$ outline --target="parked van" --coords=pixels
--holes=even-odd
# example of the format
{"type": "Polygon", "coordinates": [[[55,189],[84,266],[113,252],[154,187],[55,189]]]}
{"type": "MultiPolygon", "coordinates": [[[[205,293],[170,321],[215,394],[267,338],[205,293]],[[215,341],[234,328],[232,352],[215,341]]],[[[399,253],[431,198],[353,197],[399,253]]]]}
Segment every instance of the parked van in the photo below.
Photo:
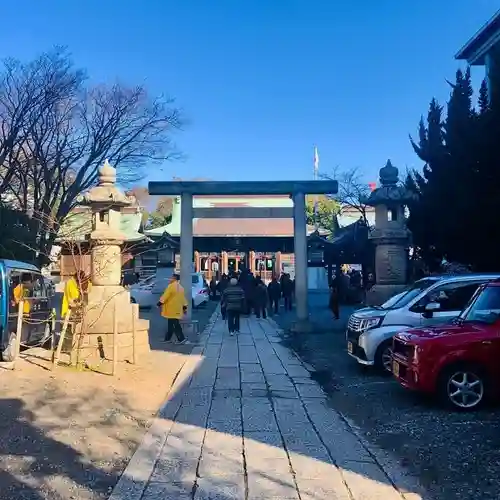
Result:
{"type": "Polygon", "coordinates": [[[0,353],[3,361],[12,361],[15,356],[15,345],[20,298],[25,299],[23,314],[23,324],[21,336],[21,343],[31,345],[44,342],[51,336],[51,324],[50,320],[52,311],[51,302],[44,279],[39,269],[33,265],[18,261],[0,259],[0,353]]]}
{"type": "Polygon", "coordinates": [[[391,373],[392,353],[392,340],[394,335],[409,328],[430,326],[447,322],[459,315],[479,286],[491,280],[500,278],[500,274],[468,274],[466,275],[448,275],[428,277],[417,281],[405,291],[392,298],[381,306],[364,308],[357,311],[350,316],[346,334],[347,348],[348,354],[364,365],[374,365],[391,373]]]}

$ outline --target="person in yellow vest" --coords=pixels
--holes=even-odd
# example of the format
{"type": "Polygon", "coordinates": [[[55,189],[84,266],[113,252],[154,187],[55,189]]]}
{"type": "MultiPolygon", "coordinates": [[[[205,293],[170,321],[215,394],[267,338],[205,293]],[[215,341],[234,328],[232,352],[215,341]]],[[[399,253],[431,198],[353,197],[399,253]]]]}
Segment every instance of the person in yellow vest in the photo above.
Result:
{"type": "Polygon", "coordinates": [[[84,272],[80,270],[71,278],[66,282],[63,295],[61,309],[61,317],[65,318],[69,310],[80,303],[84,294],[89,292],[91,287],[90,277],[86,276],[84,272]]]}
{"type": "Polygon", "coordinates": [[[174,332],[180,344],[185,344],[189,343],[183,334],[180,320],[186,312],[188,304],[186,300],[184,288],[180,285],[180,277],[178,274],[174,274],[171,278],[169,284],[163,293],[157,305],[161,308],[161,315],[168,320],[167,331],[164,341],[170,343],[174,332]]]}
{"type": "MultiPolygon", "coordinates": [[[[24,274],[21,276],[21,280],[13,290],[14,305],[18,306],[22,299],[27,299],[30,295],[29,285],[31,282],[31,274],[24,274]]],[[[23,314],[28,315],[31,310],[31,305],[29,300],[24,300],[23,307],[23,314]]]]}

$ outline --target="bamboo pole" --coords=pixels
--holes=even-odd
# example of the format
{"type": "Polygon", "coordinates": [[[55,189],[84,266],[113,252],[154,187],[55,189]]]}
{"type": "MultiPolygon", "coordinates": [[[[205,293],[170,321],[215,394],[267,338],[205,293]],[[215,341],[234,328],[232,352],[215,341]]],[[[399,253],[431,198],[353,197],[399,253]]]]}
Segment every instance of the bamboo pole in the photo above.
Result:
{"type": "Polygon", "coordinates": [[[55,308],[52,309],[51,328],[51,347],[52,359],[54,355],[54,351],[56,347],[55,335],[56,321],[56,312],[55,308]]]}
{"type": "Polygon", "coordinates": [[[65,317],[60,336],[56,352],[53,356],[52,365],[52,371],[58,365],[63,345],[66,333],[68,327],[71,314],[71,310],[68,310],[65,317]]]}
{"type": "Polygon", "coordinates": [[[22,332],[23,321],[24,305],[24,300],[21,300],[18,305],[18,314],[16,328],[16,333],[14,349],[15,349],[14,354],[14,368],[16,363],[19,358],[22,332]]]}
{"type": "Polygon", "coordinates": [[[115,299],[113,309],[113,348],[112,371],[112,376],[116,375],[117,371],[118,353],[118,321],[117,304],[116,306],[117,301],[115,299]]]}
{"type": "Polygon", "coordinates": [[[132,363],[135,365],[137,363],[136,354],[136,314],[135,316],[136,309],[132,307],[132,363]]]}

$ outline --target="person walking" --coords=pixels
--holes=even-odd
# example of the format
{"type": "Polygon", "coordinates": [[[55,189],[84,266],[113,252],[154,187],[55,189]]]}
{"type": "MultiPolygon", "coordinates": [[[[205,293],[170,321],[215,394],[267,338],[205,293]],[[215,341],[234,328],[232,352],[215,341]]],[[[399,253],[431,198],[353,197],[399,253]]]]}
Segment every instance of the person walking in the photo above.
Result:
{"type": "Polygon", "coordinates": [[[240,329],[240,315],[243,309],[245,300],[245,293],[242,287],[238,284],[238,280],[235,278],[231,278],[229,284],[224,291],[221,300],[221,308],[224,308],[228,323],[228,327],[230,335],[234,335],[235,332],[239,333],[240,329]]]}
{"type": "Polygon", "coordinates": [[[338,320],[340,316],[339,305],[340,298],[339,283],[339,277],[335,276],[331,282],[330,287],[330,292],[329,307],[332,312],[334,316],[334,319],[338,320]]]}
{"type": "Polygon", "coordinates": [[[270,310],[274,312],[274,314],[278,314],[279,308],[279,304],[281,296],[281,287],[275,276],[274,276],[268,286],[268,293],[270,304],[270,310]]]}
{"type": "Polygon", "coordinates": [[[210,298],[211,300],[215,300],[216,299],[217,291],[217,282],[214,276],[213,276],[210,281],[209,286],[210,294],[210,298]]]}
{"type": "Polygon", "coordinates": [[[281,287],[282,295],[284,299],[285,311],[292,311],[292,299],[294,284],[291,279],[289,273],[283,275],[281,283],[281,287]]]}
{"type": "Polygon", "coordinates": [[[183,333],[180,321],[187,309],[188,304],[185,295],[184,289],[180,283],[180,275],[174,274],[171,278],[168,285],[162,295],[157,305],[161,308],[161,315],[167,319],[167,331],[164,340],[166,342],[171,342],[172,336],[175,334],[180,344],[187,344],[188,342],[183,333]]]}
{"type": "Polygon", "coordinates": [[[267,317],[267,311],[268,297],[267,288],[260,277],[257,277],[255,285],[253,305],[256,317],[259,318],[262,316],[265,320],[267,317]]]}

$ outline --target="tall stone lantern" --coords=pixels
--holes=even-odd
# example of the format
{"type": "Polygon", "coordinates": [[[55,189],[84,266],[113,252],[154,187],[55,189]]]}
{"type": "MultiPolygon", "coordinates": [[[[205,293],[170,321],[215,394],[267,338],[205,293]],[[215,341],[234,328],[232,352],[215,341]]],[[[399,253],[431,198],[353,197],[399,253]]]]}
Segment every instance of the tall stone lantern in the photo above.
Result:
{"type": "Polygon", "coordinates": [[[410,233],[406,226],[405,211],[406,205],[412,200],[414,195],[405,188],[399,181],[399,172],[388,159],[386,166],[379,170],[380,186],[371,192],[370,196],[363,202],[375,208],[375,226],[369,237],[375,243],[375,274],[376,282],[367,295],[367,303],[371,305],[379,305],[395,294],[403,290],[406,285],[408,260],[408,253],[407,249],[410,241],[410,233]]]}
{"type": "Polygon", "coordinates": [[[139,318],[138,304],[131,304],[129,291],[121,286],[122,246],[126,239],[120,228],[122,208],[131,204],[131,200],[116,186],[116,170],[106,161],[98,172],[98,185],[87,192],[83,197],[83,202],[90,206],[92,214],[92,230],[88,238],[91,250],[91,286],[84,314],[87,334],[83,340],[84,348],[104,350],[107,358],[111,360],[112,354],[105,351],[112,348],[116,312],[118,319],[119,346],[118,351],[119,360],[130,360],[132,356],[132,348],[133,324],[135,331],[135,354],[149,352],[149,322],[139,318]]]}

